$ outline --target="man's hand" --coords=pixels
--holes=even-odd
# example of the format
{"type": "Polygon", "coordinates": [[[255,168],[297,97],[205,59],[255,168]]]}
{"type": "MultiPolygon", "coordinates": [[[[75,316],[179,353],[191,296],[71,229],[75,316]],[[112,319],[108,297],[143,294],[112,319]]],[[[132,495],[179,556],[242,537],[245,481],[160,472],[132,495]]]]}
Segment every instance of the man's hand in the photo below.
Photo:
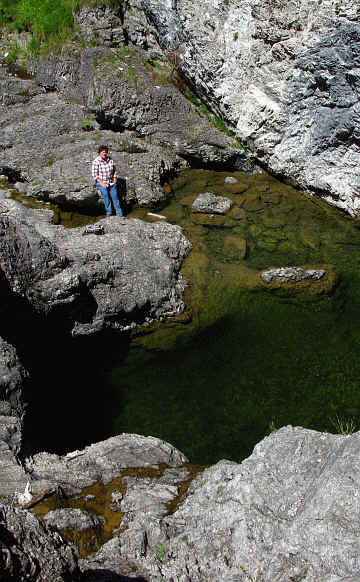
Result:
{"type": "Polygon", "coordinates": [[[98,177],[96,181],[105,188],[106,188],[106,184],[100,179],[98,177]]]}

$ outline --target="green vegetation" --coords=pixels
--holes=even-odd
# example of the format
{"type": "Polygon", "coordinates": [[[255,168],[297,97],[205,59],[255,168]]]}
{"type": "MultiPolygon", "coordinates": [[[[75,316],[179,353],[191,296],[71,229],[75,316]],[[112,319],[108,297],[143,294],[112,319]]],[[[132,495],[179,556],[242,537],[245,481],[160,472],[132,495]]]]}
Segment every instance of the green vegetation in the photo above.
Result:
{"type": "Polygon", "coordinates": [[[94,130],[94,120],[90,120],[86,119],[82,121],[82,130],[85,131],[90,131],[94,130]]]}
{"type": "Polygon", "coordinates": [[[358,427],[358,423],[356,421],[353,417],[346,418],[336,415],[335,417],[330,419],[330,421],[333,426],[338,434],[344,435],[348,435],[352,434],[356,431],[358,427]]]}
{"type": "Polygon", "coordinates": [[[46,50],[50,47],[55,48],[71,38],[75,32],[75,28],[73,16],[73,12],[78,10],[83,6],[95,6],[99,4],[108,4],[115,7],[121,5],[121,0],[1,0],[0,11],[0,27],[5,28],[9,31],[23,31],[30,32],[32,35],[28,49],[29,53],[37,53],[42,49],[46,50]]]}
{"type": "Polygon", "coordinates": [[[166,555],[166,551],[163,545],[163,544],[160,543],[157,547],[156,545],[156,552],[158,559],[162,562],[166,561],[165,560],[166,555]]]}

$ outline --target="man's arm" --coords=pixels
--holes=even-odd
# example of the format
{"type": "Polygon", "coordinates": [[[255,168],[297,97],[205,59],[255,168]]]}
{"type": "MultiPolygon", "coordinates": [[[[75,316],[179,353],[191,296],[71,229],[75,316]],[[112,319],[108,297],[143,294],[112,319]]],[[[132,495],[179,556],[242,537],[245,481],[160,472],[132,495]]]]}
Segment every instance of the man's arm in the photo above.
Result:
{"type": "Polygon", "coordinates": [[[116,167],[113,163],[113,174],[112,179],[113,183],[116,183],[117,181],[117,172],[116,167]]]}

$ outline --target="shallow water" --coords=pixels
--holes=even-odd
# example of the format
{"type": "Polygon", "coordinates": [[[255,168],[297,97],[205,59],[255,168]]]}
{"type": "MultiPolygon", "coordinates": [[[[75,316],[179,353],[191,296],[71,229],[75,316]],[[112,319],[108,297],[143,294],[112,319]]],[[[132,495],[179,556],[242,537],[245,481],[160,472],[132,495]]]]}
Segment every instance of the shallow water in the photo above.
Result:
{"type": "MultiPolygon", "coordinates": [[[[274,179],[266,174],[255,176],[189,169],[172,183],[173,197],[169,205],[160,211],[170,222],[181,225],[194,246],[183,266],[182,273],[188,284],[185,296],[187,308],[184,315],[135,332],[132,337],[112,337],[109,341],[89,339],[69,347],[55,347],[45,340],[43,345],[48,354],[42,358],[37,378],[52,377],[51,398],[56,398],[56,416],[43,410],[48,405],[49,385],[43,379],[36,384],[28,414],[29,440],[38,441],[37,449],[65,452],[122,432],[138,433],[163,438],[179,448],[195,463],[206,464],[225,458],[239,461],[251,453],[253,446],[271,430],[289,424],[336,432],[336,418],[358,422],[360,405],[359,377],[360,239],[359,223],[326,204],[274,179]],[[259,283],[259,269],[275,266],[333,264],[341,279],[331,295],[317,294],[307,287],[298,295],[276,295],[273,289],[266,291],[259,283]],[[230,197],[235,204],[227,216],[210,217],[191,212],[191,203],[197,195],[206,191],[230,197]],[[227,175],[237,177],[236,185],[224,184],[227,175]],[[53,374],[54,359],[58,355],[58,373],[53,374]]],[[[129,216],[153,221],[147,209],[136,209],[129,216]]]]}

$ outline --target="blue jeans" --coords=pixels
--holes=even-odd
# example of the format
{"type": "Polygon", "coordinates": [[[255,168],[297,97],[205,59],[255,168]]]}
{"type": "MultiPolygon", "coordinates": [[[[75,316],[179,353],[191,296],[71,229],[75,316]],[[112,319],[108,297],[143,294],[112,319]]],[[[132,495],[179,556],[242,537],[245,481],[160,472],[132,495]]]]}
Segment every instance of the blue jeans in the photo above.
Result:
{"type": "Polygon", "coordinates": [[[115,211],[117,216],[123,216],[123,214],[118,197],[117,190],[117,185],[113,184],[105,188],[97,182],[96,187],[98,188],[102,195],[104,202],[106,215],[109,216],[112,214],[112,210],[111,201],[112,200],[115,211]]]}

